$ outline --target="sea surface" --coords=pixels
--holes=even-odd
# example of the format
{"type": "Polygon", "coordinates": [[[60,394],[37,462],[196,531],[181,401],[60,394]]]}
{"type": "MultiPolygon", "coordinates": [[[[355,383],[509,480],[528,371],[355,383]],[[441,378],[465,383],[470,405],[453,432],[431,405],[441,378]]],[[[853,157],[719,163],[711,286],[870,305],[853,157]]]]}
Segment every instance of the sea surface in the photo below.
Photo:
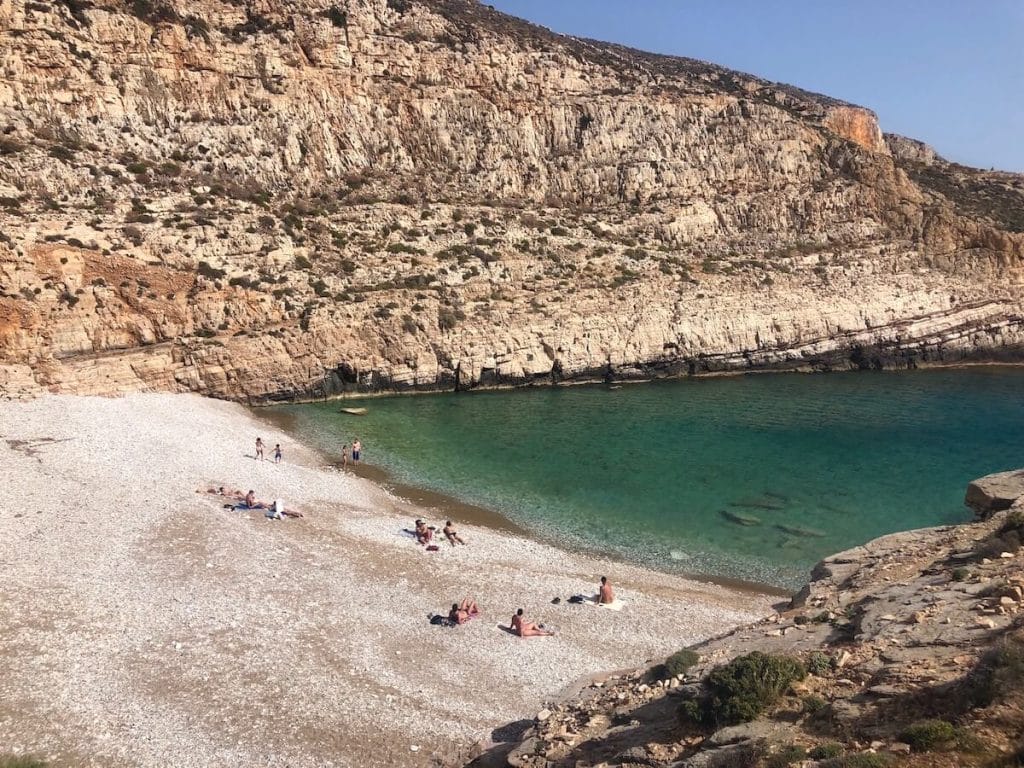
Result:
{"type": "Polygon", "coordinates": [[[276,407],[300,438],[334,456],[355,437],[362,439],[365,460],[386,468],[395,479],[500,512],[545,539],[670,571],[746,580],[784,588],[799,588],[818,559],[890,532],[969,520],[963,499],[967,482],[984,474],[1024,466],[1024,369],[988,368],[818,375],[787,374],[673,381],[610,388],[599,386],[411,396],[276,407]],[[341,407],[366,407],[365,416],[343,415],[341,407]]]}

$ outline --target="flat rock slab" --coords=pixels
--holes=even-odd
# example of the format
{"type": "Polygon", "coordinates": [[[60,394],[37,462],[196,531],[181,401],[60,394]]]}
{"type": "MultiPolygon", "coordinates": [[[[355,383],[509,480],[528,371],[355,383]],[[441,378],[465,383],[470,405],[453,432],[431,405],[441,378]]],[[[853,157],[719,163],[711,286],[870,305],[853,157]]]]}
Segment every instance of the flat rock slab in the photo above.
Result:
{"type": "Polygon", "coordinates": [[[1008,509],[1016,500],[1024,496],[1024,470],[1013,470],[1005,472],[992,474],[972,481],[968,486],[965,498],[965,504],[974,511],[977,517],[981,519],[986,519],[994,513],[1008,509]]]}

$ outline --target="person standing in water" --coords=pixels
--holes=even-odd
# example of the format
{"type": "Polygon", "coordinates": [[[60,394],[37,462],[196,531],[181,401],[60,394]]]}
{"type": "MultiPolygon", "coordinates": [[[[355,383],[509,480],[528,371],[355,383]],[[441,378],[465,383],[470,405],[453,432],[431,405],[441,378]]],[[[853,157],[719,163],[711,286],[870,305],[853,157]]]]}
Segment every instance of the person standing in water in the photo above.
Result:
{"type": "Polygon", "coordinates": [[[352,455],[353,463],[356,464],[360,461],[361,448],[361,442],[357,436],[352,443],[352,455]]]}
{"type": "Polygon", "coordinates": [[[262,460],[264,459],[264,445],[261,437],[257,437],[255,445],[256,447],[256,454],[255,458],[262,460]]]}

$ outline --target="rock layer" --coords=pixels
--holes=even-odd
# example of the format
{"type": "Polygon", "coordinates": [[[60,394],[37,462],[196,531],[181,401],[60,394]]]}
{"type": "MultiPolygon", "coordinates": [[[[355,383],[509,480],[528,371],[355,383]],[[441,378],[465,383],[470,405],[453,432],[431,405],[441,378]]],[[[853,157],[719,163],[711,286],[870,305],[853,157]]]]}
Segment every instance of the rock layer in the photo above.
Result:
{"type": "Polygon", "coordinates": [[[0,8],[0,354],[0,385],[6,393],[184,390],[255,402],[356,391],[459,388],[773,369],[883,368],[977,361],[1019,361],[1024,344],[1020,295],[1024,180],[955,167],[906,140],[883,136],[874,115],[865,109],[697,61],[654,56],[610,45],[558,36],[467,0],[227,1],[3,0],[0,8]]]}

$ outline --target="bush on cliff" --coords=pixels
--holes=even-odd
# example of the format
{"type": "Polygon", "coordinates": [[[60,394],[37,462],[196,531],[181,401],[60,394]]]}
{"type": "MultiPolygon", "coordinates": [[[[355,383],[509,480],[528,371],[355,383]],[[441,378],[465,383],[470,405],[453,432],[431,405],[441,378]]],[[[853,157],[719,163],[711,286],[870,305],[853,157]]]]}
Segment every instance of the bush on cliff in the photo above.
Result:
{"type": "Polygon", "coordinates": [[[914,751],[919,752],[931,751],[951,746],[957,737],[957,730],[951,723],[941,720],[925,720],[914,723],[903,730],[900,735],[900,740],[909,745],[914,751]]]}
{"type": "Polygon", "coordinates": [[[967,699],[973,707],[985,707],[1004,699],[1011,694],[1020,692],[1024,686],[1024,636],[1018,634],[1003,638],[984,655],[967,680],[967,699]]]}
{"type": "Polygon", "coordinates": [[[806,677],[806,670],[799,660],[786,656],[753,652],[712,670],[704,680],[699,695],[682,703],[679,711],[680,719],[716,727],[752,721],[777,702],[793,683],[806,677]]]}
{"type": "Polygon", "coordinates": [[[700,655],[690,649],[683,649],[673,654],[666,659],[664,666],[668,675],[672,677],[684,674],[700,660],[700,655]]]}

